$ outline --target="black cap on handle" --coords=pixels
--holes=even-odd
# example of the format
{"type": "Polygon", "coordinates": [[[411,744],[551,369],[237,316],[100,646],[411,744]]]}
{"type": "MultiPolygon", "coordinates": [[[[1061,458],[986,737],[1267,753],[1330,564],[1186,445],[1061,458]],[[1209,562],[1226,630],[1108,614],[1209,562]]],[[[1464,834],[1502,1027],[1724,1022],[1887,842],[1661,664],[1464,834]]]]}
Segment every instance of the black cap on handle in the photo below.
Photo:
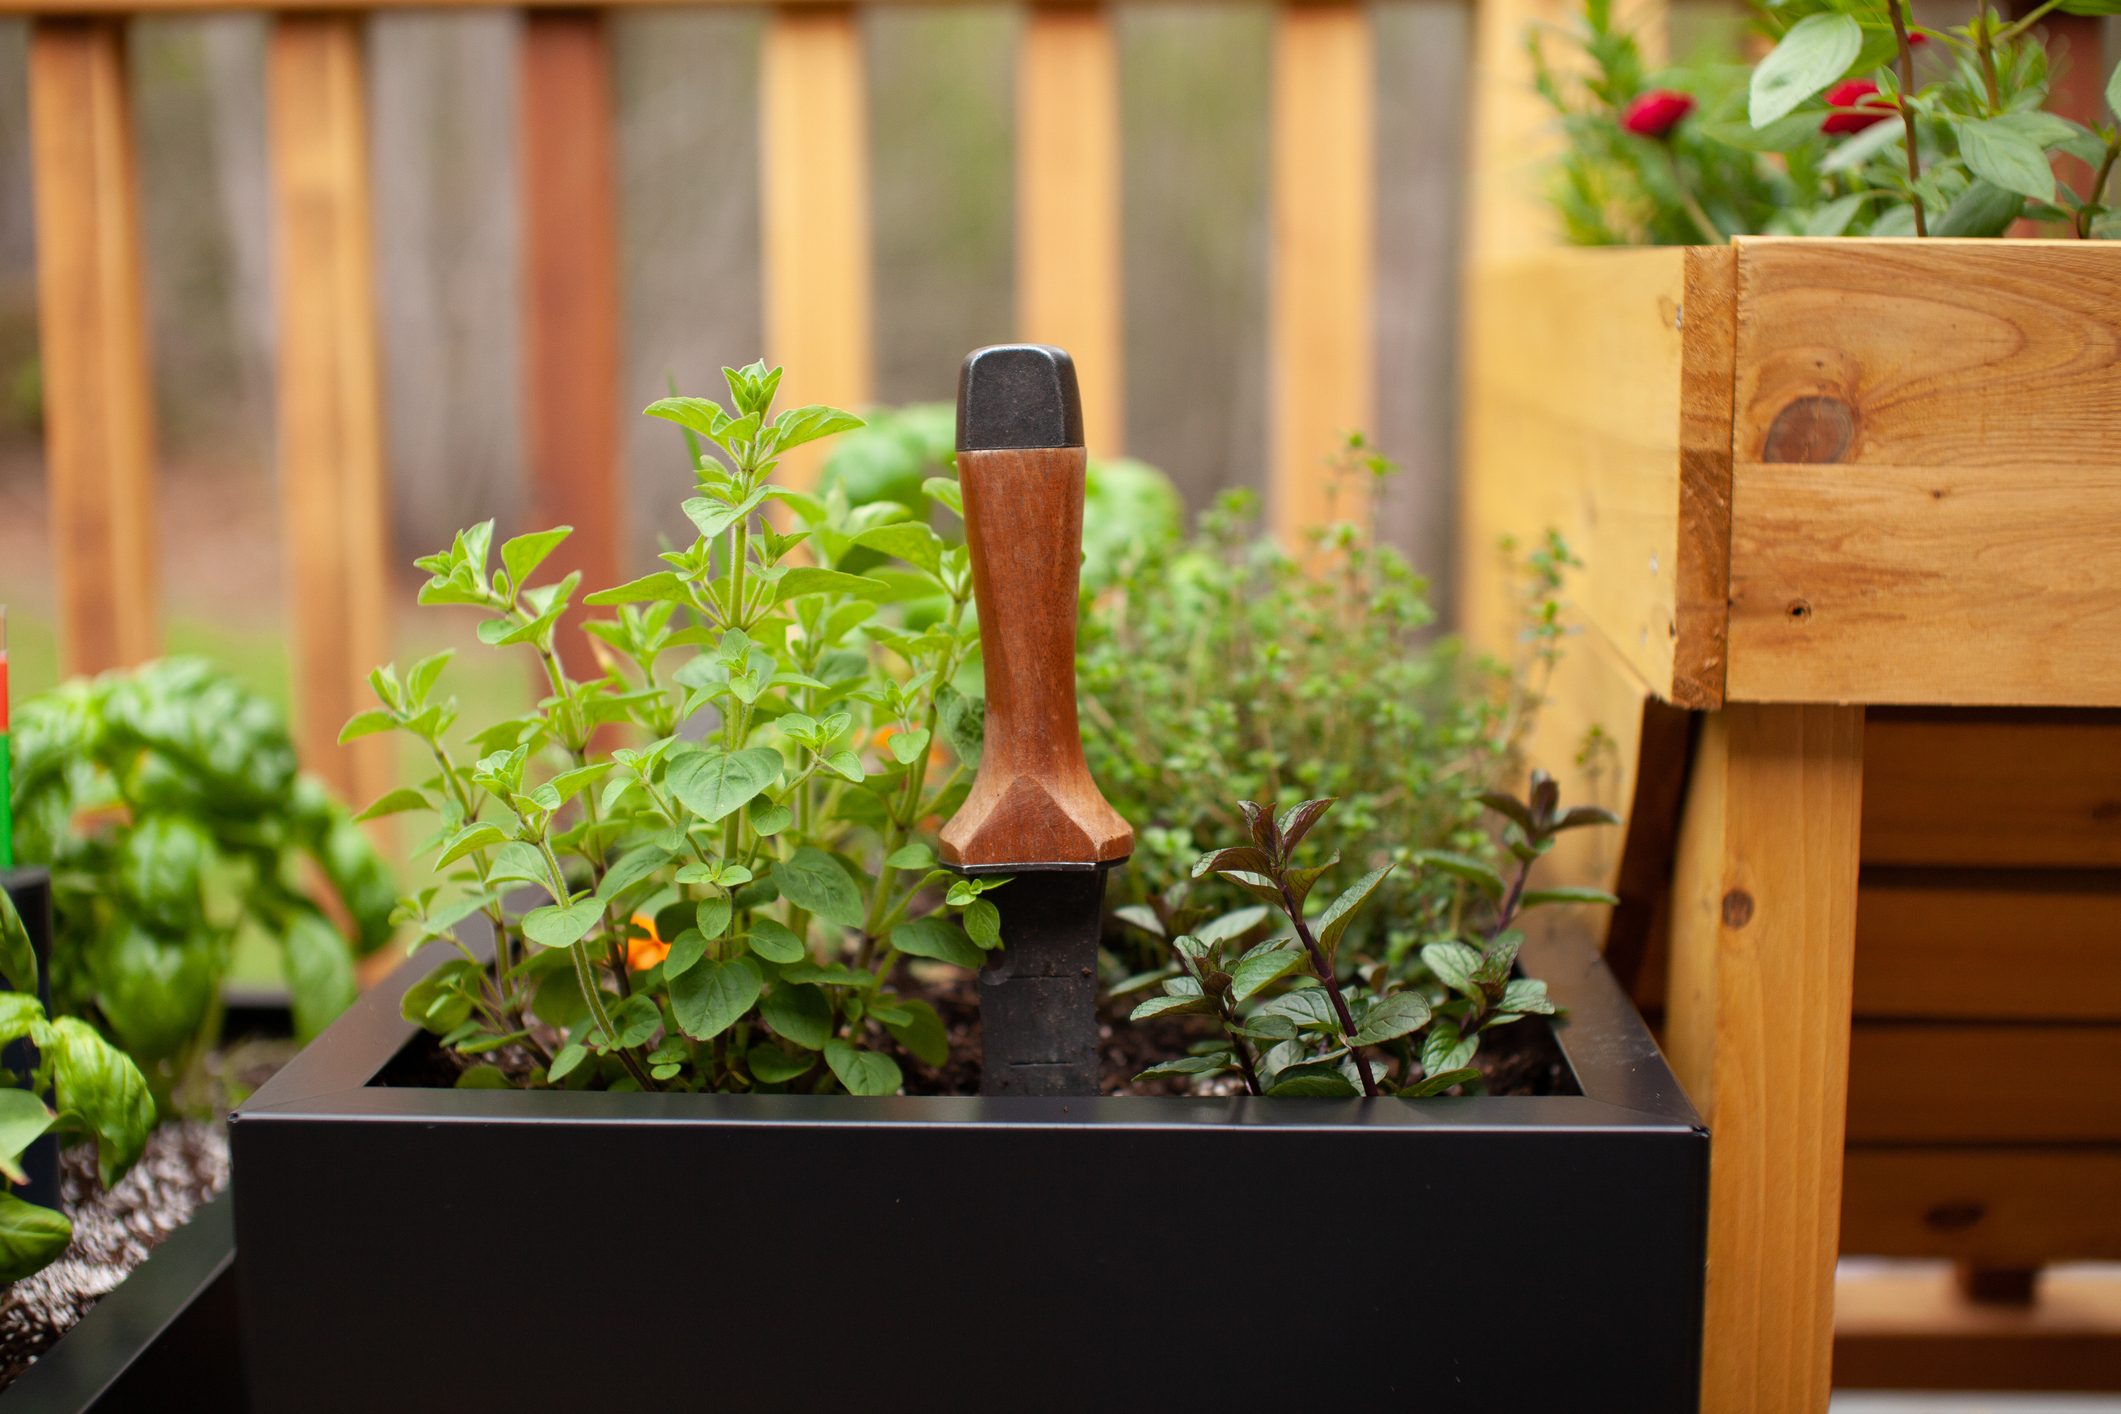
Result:
{"type": "Polygon", "coordinates": [[[1074,365],[1066,350],[1040,344],[1008,344],[983,347],[968,354],[961,368],[957,404],[956,448],[961,451],[1074,447],[1084,446],[1081,405],[1074,365]]]}

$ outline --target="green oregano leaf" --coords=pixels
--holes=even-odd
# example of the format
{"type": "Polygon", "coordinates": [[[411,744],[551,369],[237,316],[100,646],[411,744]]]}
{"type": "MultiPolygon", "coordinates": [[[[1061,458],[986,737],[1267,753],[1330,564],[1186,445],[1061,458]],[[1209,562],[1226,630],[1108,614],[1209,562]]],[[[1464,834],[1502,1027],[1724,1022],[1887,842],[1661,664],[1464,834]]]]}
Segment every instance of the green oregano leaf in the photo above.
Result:
{"type": "Polygon", "coordinates": [[[669,982],[672,1010],[681,1029],[694,1040],[707,1041],[722,1033],[747,1013],[759,999],[764,981],[756,965],[748,957],[725,961],[704,960],[669,982]]]}
{"type": "Polygon", "coordinates": [[[860,927],[864,921],[865,906],[859,889],[839,860],[812,845],[801,845],[788,859],[776,862],[770,873],[782,896],[813,915],[848,928],[860,927]]]}
{"type": "Polygon", "coordinates": [[[851,1094],[873,1096],[896,1094],[903,1082],[902,1072],[891,1058],[878,1052],[861,1049],[844,1039],[834,1038],[825,1047],[827,1063],[833,1073],[851,1094]]]}

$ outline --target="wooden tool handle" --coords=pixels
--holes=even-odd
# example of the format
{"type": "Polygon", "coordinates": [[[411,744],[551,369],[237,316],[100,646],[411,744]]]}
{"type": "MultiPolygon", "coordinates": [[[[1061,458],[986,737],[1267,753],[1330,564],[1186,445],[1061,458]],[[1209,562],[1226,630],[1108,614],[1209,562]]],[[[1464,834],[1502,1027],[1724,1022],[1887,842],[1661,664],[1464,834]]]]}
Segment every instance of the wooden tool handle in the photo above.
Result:
{"type": "MultiPolygon", "coordinates": [[[[974,788],[941,836],[943,862],[961,868],[1088,867],[1120,861],[1131,852],[1132,832],[1092,781],[1083,753],[1076,705],[1075,656],[1086,453],[1078,445],[961,448],[958,462],[984,659],[986,710],[984,748],[974,788]]],[[[1036,358],[1011,363],[1010,406],[1021,411],[1027,381],[1035,414],[1042,376],[1050,385],[1056,367],[1067,376],[1065,392],[1056,402],[1049,387],[1043,415],[1055,432],[1065,432],[1074,394],[1072,371],[1059,350],[1037,350],[1049,360],[1042,375],[1036,358]]],[[[975,398],[961,399],[960,442],[1036,435],[1038,422],[985,416],[975,398]]],[[[982,351],[967,362],[968,388],[981,356],[1018,350],[982,351]]],[[[1071,425],[1079,441],[1079,412],[1071,425]]]]}

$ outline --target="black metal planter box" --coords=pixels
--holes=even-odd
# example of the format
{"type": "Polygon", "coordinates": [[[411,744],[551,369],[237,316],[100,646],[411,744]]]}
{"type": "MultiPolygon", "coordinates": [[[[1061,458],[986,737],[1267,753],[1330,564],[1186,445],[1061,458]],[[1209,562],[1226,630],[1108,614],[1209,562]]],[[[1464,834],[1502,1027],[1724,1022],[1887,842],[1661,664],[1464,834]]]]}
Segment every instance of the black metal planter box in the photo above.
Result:
{"type": "Polygon", "coordinates": [[[397,1015],[402,992],[451,952],[435,945],[366,997],[232,1117],[243,1318],[254,1402],[259,1413],[407,1408],[452,1410],[1085,1411],[1247,1409],[1684,1410],[1696,1407],[1709,1140],[1637,1015],[1587,944],[1528,944],[1524,960],[1570,1015],[1556,1033],[1580,1095],[1399,1101],[761,1097],[402,1089],[371,1083],[416,1032],[397,1015]]]}
{"type": "Polygon", "coordinates": [[[234,1414],[246,1408],[237,1316],[232,1198],[226,1191],[203,1206],[0,1395],[0,1414],[146,1414],[183,1408],[234,1414]]]}
{"type": "MultiPolygon", "coordinates": [[[[237,1316],[232,1195],[225,1191],[201,1207],[0,1395],[0,1414],[120,1414],[188,1408],[238,1414],[247,1407],[237,1316]]],[[[42,961],[49,962],[51,889],[44,869],[23,868],[0,873],[0,880],[21,911],[42,961]]],[[[288,1034],[293,1022],[283,998],[231,997],[223,1023],[229,1034],[288,1034]]]]}

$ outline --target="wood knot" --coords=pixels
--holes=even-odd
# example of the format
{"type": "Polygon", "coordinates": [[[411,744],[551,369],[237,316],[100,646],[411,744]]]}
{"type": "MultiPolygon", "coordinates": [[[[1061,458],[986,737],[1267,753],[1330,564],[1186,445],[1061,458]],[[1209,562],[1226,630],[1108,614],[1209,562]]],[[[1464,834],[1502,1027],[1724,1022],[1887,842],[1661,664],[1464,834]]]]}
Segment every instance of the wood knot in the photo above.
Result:
{"type": "Polygon", "coordinates": [[[1761,460],[1771,463],[1833,464],[1843,459],[1854,439],[1857,417],[1848,404],[1834,397],[1807,394],[1794,399],[1775,416],[1766,433],[1761,460]]]}
{"type": "Polygon", "coordinates": [[[1726,892],[1721,901],[1721,916],[1726,926],[1733,928],[1742,928],[1750,921],[1755,909],[1754,899],[1744,890],[1735,889],[1726,892]]]}
{"type": "Polygon", "coordinates": [[[1964,1232],[1982,1221],[1986,1214],[1985,1205],[1978,1201],[1962,1201],[1937,1204],[1926,1211],[1923,1217],[1924,1224],[1935,1232],[1964,1232]]]}
{"type": "Polygon", "coordinates": [[[1794,623],[1802,623],[1808,620],[1812,613],[1812,607],[1807,599],[1799,598],[1791,601],[1787,607],[1786,612],[1789,619],[1794,623]]]}

